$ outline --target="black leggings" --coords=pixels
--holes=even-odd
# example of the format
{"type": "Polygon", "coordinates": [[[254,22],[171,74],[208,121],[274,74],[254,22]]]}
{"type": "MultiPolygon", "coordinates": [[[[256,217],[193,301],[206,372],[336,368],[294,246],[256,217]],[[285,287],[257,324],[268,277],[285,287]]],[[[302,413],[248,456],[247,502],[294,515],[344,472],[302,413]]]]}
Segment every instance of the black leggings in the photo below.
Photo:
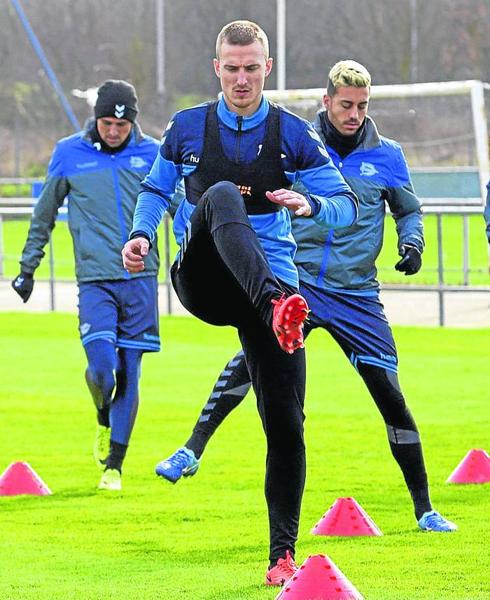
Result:
{"type": "MultiPolygon", "coordinates": [[[[418,519],[425,512],[431,510],[427,476],[424,463],[422,446],[416,424],[401,392],[396,373],[390,372],[380,367],[358,362],[357,369],[376,404],[385,422],[390,449],[402,472],[414,504],[415,513],[418,519]]],[[[243,352],[239,352],[235,357],[228,362],[221,374],[215,387],[194,428],[191,438],[187,441],[186,446],[191,448],[199,458],[207,443],[219,426],[231,411],[239,405],[250,388],[250,377],[243,352]]],[[[306,331],[306,336],[311,331],[306,331]]]]}
{"type": "Polygon", "coordinates": [[[256,397],[258,409],[267,440],[265,492],[269,515],[270,537],[270,561],[274,562],[289,550],[293,556],[298,531],[300,511],[305,478],[305,450],[303,434],[305,381],[305,350],[298,350],[290,355],[281,350],[271,328],[272,307],[271,300],[290,290],[275,278],[246,213],[243,200],[236,186],[228,182],[222,182],[213,186],[203,195],[191,217],[178,258],[171,271],[173,285],[182,304],[193,314],[205,322],[217,325],[232,325],[237,328],[256,397]]]}

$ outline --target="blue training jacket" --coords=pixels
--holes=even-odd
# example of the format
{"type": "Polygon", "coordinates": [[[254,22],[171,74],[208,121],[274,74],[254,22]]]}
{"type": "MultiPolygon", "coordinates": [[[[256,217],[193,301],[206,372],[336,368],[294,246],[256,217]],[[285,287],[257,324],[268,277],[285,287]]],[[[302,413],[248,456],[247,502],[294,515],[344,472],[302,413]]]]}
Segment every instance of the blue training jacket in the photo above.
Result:
{"type": "MultiPolygon", "coordinates": [[[[292,184],[300,180],[308,192],[308,198],[314,214],[310,219],[330,228],[344,227],[353,224],[357,214],[357,199],[331,161],[318,135],[308,122],[280,107],[281,155],[285,175],[292,184]]],[[[150,172],[143,182],[133,221],[133,232],[142,232],[152,241],[164,212],[168,209],[179,182],[195,170],[202,154],[207,103],[177,112],[171,119],[163,136],[158,156],[150,172]]],[[[291,218],[288,210],[284,208],[276,212],[249,216],[250,221],[261,243],[273,272],[278,278],[291,285],[298,287],[298,275],[293,260],[296,249],[296,244],[291,234],[291,218]]],[[[264,96],[258,109],[252,116],[240,118],[242,128],[238,128],[238,115],[228,110],[222,96],[218,102],[217,111],[222,146],[226,155],[238,162],[253,161],[261,150],[269,108],[268,100],[264,96]]],[[[174,217],[174,231],[176,239],[180,244],[187,223],[195,207],[184,198],[180,203],[174,217]]]]}
{"type": "Polygon", "coordinates": [[[94,120],[88,123],[86,130],[62,139],[57,143],[52,155],[43,189],[34,210],[28,235],[20,263],[23,272],[34,273],[44,255],[44,247],[55,224],[57,212],[67,196],[68,200],[68,222],[73,241],[77,282],[125,279],[158,274],[159,260],[156,244],[148,256],[145,271],[131,276],[123,269],[121,250],[128,237],[141,181],[149,171],[158,152],[159,142],[153,138],[143,134],[136,123],[133,128],[129,142],[122,150],[111,153],[102,151],[93,142],[88,132],[94,120]]]}
{"type": "MultiPolygon", "coordinates": [[[[398,237],[398,248],[405,244],[413,245],[422,253],[424,244],[421,204],[413,189],[407,164],[400,145],[394,141],[379,135],[374,121],[366,116],[366,134],[363,141],[352,152],[342,159],[331,146],[326,145],[329,155],[359,199],[359,217],[351,227],[336,230],[320,225],[315,219],[293,218],[293,234],[298,244],[298,249],[295,260],[299,273],[300,281],[327,290],[366,295],[377,294],[379,289],[375,262],[380,252],[383,242],[386,201],[395,220],[398,237]]],[[[319,111],[314,127],[325,142],[320,120],[323,111],[319,111]]]]}

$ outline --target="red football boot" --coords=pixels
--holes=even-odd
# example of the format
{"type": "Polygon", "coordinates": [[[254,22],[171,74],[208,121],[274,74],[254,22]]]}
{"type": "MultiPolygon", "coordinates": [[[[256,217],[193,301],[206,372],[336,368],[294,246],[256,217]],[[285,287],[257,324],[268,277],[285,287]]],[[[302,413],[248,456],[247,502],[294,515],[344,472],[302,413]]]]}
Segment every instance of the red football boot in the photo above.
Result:
{"type": "Polygon", "coordinates": [[[273,313],[273,322],[272,327],[280,345],[281,349],[290,354],[299,348],[304,348],[303,327],[304,321],[306,320],[309,310],[306,300],[300,294],[294,294],[287,297],[284,294],[279,300],[271,300],[274,306],[273,313]]]}
{"type": "Polygon", "coordinates": [[[279,558],[276,565],[267,570],[265,581],[265,585],[272,586],[283,586],[296,572],[298,568],[294,560],[288,551],[286,551],[286,558],[279,558]]]}

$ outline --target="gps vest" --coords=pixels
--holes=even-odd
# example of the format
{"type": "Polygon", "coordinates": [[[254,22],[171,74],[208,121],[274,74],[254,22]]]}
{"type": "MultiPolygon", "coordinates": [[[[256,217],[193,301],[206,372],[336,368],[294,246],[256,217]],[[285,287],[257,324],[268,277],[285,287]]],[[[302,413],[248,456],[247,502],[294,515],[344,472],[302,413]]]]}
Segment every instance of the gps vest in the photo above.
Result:
{"type": "MultiPolygon", "coordinates": [[[[229,159],[224,153],[220,138],[217,111],[217,102],[210,102],[207,109],[204,137],[204,147],[198,166],[192,174],[185,178],[186,199],[192,204],[196,204],[207,189],[219,181],[229,181],[236,184],[244,200],[246,208],[248,214],[263,214],[275,212],[281,210],[282,206],[274,204],[266,198],[265,192],[284,188],[291,189],[291,184],[284,174],[281,157],[281,143],[279,109],[276,105],[270,104],[269,113],[267,118],[265,135],[262,146],[256,159],[250,162],[239,162],[229,159]]],[[[240,136],[247,134],[239,129],[237,133],[237,144],[240,144],[240,136]]]]}

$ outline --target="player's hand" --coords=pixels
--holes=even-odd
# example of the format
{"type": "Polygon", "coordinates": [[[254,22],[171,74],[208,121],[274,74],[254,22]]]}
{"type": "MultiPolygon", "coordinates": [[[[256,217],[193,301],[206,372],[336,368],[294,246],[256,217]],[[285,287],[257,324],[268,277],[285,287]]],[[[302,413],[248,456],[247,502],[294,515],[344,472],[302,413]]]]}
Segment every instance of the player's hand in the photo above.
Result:
{"type": "Polygon", "coordinates": [[[142,237],[138,237],[127,241],[121,253],[124,267],[129,273],[137,273],[143,271],[145,267],[144,262],[144,257],[148,255],[150,245],[148,240],[142,237]]]}
{"type": "Polygon", "coordinates": [[[422,262],[421,255],[417,248],[413,246],[407,245],[403,245],[401,248],[402,257],[395,265],[395,269],[398,271],[403,272],[407,275],[412,275],[418,272],[422,266],[422,262]]]}
{"type": "Polygon", "coordinates": [[[25,304],[28,301],[32,293],[34,284],[33,274],[24,272],[21,272],[11,283],[12,287],[22,299],[25,304]]]}
{"type": "Polygon", "coordinates": [[[306,217],[310,216],[312,212],[311,206],[307,199],[302,195],[292,190],[284,189],[280,189],[272,192],[267,191],[266,196],[270,201],[283,206],[294,211],[294,215],[306,217]]]}

